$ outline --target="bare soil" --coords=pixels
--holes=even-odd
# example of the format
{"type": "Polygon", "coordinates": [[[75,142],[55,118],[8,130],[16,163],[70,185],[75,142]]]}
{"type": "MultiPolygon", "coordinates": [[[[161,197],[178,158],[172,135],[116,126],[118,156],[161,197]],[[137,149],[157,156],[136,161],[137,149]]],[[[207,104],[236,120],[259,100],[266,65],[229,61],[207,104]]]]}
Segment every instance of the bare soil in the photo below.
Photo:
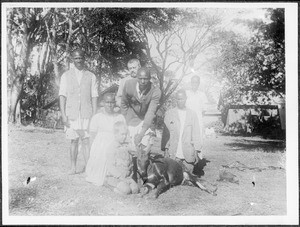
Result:
{"type": "MultiPolygon", "coordinates": [[[[97,216],[130,215],[217,215],[225,216],[236,215],[286,215],[286,182],[285,159],[285,142],[278,140],[267,140],[256,137],[234,137],[217,135],[217,137],[205,138],[204,151],[205,158],[209,161],[204,168],[204,174],[202,178],[218,186],[217,196],[213,196],[195,187],[182,185],[172,188],[155,199],[150,196],[142,198],[135,195],[121,196],[116,194],[108,188],[95,186],[85,181],[85,174],[68,175],[69,165],[69,143],[65,138],[63,131],[37,128],[31,126],[23,127],[9,126],[8,150],[9,196],[9,215],[30,215],[34,216],[53,215],[93,215],[97,216]],[[239,178],[239,184],[223,181],[217,181],[219,177],[219,171],[223,169],[222,165],[229,165],[237,161],[249,167],[257,167],[262,170],[252,169],[242,169],[231,168],[225,169],[239,178]],[[23,182],[29,177],[37,179],[25,186],[23,182]]],[[[81,171],[83,167],[83,155],[79,151],[77,171],[81,171]]]]}

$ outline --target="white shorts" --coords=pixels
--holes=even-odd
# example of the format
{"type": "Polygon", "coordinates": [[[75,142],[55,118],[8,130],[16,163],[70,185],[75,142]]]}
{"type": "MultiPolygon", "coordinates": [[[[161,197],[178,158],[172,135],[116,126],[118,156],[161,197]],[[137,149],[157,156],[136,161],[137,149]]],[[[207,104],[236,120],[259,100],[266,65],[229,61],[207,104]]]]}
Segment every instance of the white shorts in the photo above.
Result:
{"type": "Polygon", "coordinates": [[[88,119],[83,119],[79,118],[76,120],[71,120],[69,121],[70,125],[70,127],[64,127],[64,130],[66,134],[66,138],[69,139],[74,140],[80,138],[82,139],[87,138],[90,136],[88,132],[88,129],[90,120],[88,119]]]}

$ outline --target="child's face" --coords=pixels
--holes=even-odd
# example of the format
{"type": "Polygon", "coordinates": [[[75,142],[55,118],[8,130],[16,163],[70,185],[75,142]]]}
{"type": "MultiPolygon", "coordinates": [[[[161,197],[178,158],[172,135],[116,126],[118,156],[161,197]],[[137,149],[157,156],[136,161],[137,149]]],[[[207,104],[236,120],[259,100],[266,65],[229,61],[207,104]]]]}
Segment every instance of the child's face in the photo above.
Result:
{"type": "Polygon", "coordinates": [[[116,134],[116,135],[115,138],[116,136],[116,141],[119,143],[124,143],[127,137],[127,128],[124,128],[120,129],[120,130],[118,134],[116,134]]]}
{"type": "Polygon", "coordinates": [[[107,96],[104,101],[104,107],[106,112],[109,113],[113,113],[113,112],[115,105],[115,100],[113,96],[107,96]]]}

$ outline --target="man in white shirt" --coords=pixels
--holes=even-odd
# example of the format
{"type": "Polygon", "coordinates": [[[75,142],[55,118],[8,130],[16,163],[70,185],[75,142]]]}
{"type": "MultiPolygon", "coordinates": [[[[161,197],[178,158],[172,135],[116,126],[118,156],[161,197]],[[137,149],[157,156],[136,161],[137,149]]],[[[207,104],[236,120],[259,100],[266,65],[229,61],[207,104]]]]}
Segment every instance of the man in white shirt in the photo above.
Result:
{"type": "Polygon", "coordinates": [[[61,78],[59,94],[60,104],[60,108],[62,116],[62,120],[65,126],[66,138],[71,140],[70,154],[71,166],[70,174],[76,174],[76,164],[78,152],[78,143],[80,138],[86,166],[89,156],[89,139],[88,128],[91,117],[96,113],[98,92],[96,79],[95,75],[84,68],[85,54],[83,51],[78,49],[72,52],[72,58],[75,67],[65,72],[61,78]]]}
{"type": "Polygon", "coordinates": [[[203,139],[204,130],[203,119],[203,114],[206,110],[206,106],[208,102],[207,98],[204,92],[202,92],[199,90],[200,82],[200,77],[196,76],[193,76],[191,79],[191,90],[186,91],[187,97],[186,104],[187,108],[188,108],[196,112],[198,118],[200,130],[201,138],[202,141],[203,139]]]}
{"type": "Polygon", "coordinates": [[[120,81],[118,90],[116,96],[116,105],[120,107],[121,105],[121,100],[124,88],[125,82],[130,79],[136,78],[137,77],[137,73],[140,68],[141,68],[140,61],[137,59],[131,59],[130,61],[129,59],[128,65],[127,63],[129,74],[131,74],[126,77],[121,79],[120,81]]]}

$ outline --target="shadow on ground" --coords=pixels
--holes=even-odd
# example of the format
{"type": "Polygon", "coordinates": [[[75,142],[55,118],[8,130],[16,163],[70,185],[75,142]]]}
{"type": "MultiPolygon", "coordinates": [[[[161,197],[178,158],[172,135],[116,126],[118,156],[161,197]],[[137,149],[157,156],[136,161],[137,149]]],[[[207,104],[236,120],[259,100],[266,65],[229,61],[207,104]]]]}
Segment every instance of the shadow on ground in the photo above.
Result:
{"type": "MultiPolygon", "coordinates": [[[[287,199],[285,163],[285,152],[279,148],[285,146],[283,141],[277,140],[265,140],[261,138],[227,137],[216,135],[216,137],[206,138],[203,147],[203,153],[206,158],[199,162],[195,172],[202,180],[218,187],[217,196],[213,196],[198,188],[184,185],[173,187],[156,199],[140,197],[135,195],[124,196],[118,195],[108,188],[96,186],[85,181],[85,174],[68,175],[69,163],[69,143],[62,131],[52,131],[41,129],[23,128],[18,129],[10,128],[8,139],[8,151],[9,207],[9,216],[16,216],[73,216],[90,216],[105,217],[114,216],[113,219],[119,216],[153,215],[158,216],[192,216],[202,218],[199,216],[241,215],[245,216],[266,215],[286,215],[287,199]],[[220,174],[223,165],[229,165],[238,161],[246,166],[243,171],[231,167],[230,172],[238,177],[240,184],[235,184],[225,181],[218,181],[220,174]],[[35,176],[37,180],[27,185],[23,183],[30,176],[35,176]],[[261,167],[264,171],[254,171],[261,167]],[[255,179],[255,187],[252,185],[255,179]]],[[[84,158],[81,151],[78,156],[78,169],[84,166],[84,158]]],[[[156,139],[155,149],[160,150],[160,140],[156,139]]]]}
{"type": "Polygon", "coordinates": [[[224,145],[230,147],[230,149],[235,150],[254,151],[272,152],[271,153],[277,152],[280,150],[281,152],[284,148],[285,150],[286,145],[284,140],[275,140],[277,141],[271,140],[264,141],[260,140],[255,140],[241,139],[236,142],[226,143],[224,143],[224,145]]]}

